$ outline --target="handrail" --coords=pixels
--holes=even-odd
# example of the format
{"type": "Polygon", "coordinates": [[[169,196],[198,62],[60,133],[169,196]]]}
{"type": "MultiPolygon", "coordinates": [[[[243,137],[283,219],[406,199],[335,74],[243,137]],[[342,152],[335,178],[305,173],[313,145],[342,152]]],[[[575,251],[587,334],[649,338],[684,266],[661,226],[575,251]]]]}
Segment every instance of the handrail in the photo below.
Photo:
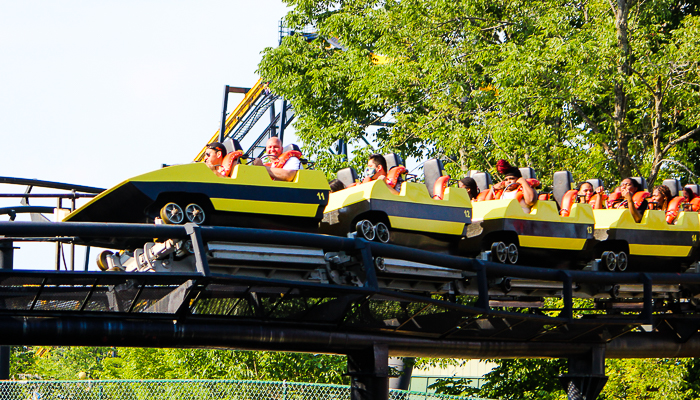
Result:
{"type": "Polygon", "coordinates": [[[106,189],[87,186],[40,180],[10,177],[0,177],[0,184],[12,184],[57,189],[68,190],[72,190],[80,192],[93,193],[97,194],[102,192],[106,189]]]}

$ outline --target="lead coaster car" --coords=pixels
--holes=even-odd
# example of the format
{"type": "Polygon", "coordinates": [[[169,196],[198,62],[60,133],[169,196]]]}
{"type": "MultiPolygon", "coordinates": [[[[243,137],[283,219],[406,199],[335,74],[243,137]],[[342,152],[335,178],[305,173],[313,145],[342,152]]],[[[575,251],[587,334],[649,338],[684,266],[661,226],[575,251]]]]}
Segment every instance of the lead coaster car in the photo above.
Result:
{"type": "MultiPolygon", "coordinates": [[[[236,165],[229,178],[218,176],[202,163],[193,163],[167,167],[131,178],[105,191],[80,208],[68,215],[63,221],[76,222],[152,223],[160,217],[167,223],[179,223],[194,222],[198,224],[315,232],[323,215],[323,211],[328,202],[329,186],[322,171],[300,170],[292,182],[272,181],[264,166],[236,165]]],[[[86,241],[91,244],[105,247],[125,249],[129,247],[143,245],[142,241],[122,239],[116,240],[86,241]]]]}
{"type": "Polygon", "coordinates": [[[700,232],[700,222],[697,212],[680,212],[674,224],[667,224],[666,213],[660,210],[646,210],[639,224],[635,222],[628,209],[603,209],[594,211],[595,221],[595,238],[600,241],[596,247],[596,257],[601,259],[604,266],[611,271],[627,271],[642,272],[646,271],[661,272],[682,272],[698,261],[699,252],[698,236],[700,232]]]}
{"type": "Polygon", "coordinates": [[[384,181],[372,181],[338,191],[331,194],[320,225],[320,233],[344,236],[355,231],[367,240],[373,240],[427,250],[456,254],[457,244],[466,231],[466,227],[471,221],[472,205],[466,190],[453,187],[445,188],[443,199],[434,199],[430,195],[424,183],[404,182],[399,195],[391,193],[384,181]]]}
{"type": "Polygon", "coordinates": [[[490,254],[490,259],[495,262],[565,269],[582,269],[592,259],[595,242],[593,234],[594,224],[593,210],[589,204],[575,204],[572,208],[570,215],[566,217],[561,217],[554,201],[538,200],[529,213],[524,212],[516,198],[474,202],[472,223],[460,245],[460,251],[462,255],[485,258],[490,254]]]}

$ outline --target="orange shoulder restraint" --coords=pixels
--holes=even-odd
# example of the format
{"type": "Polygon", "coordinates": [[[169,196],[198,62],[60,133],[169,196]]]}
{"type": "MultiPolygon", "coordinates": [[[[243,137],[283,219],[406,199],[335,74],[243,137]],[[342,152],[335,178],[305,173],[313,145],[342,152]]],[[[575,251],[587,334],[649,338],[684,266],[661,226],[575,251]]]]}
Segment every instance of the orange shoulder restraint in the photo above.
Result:
{"type": "Polygon", "coordinates": [[[395,188],[398,182],[399,177],[407,172],[407,169],[403,166],[398,166],[391,168],[391,169],[388,173],[385,179],[386,184],[391,187],[395,188]]]}
{"type": "Polygon", "coordinates": [[[217,168],[217,174],[223,177],[230,177],[233,169],[234,163],[237,160],[243,155],[243,151],[237,150],[227,154],[223,159],[222,165],[217,168]]]}
{"type": "Polygon", "coordinates": [[[280,155],[277,160],[269,163],[265,163],[264,165],[269,167],[276,168],[283,168],[287,161],[292,157],[301,158],[302,156],[301,152],[294,150],[290,150],[280,155]]]}
{"type": "Polygon", "coordinates": [[[443,200],[444,194],[445,189],[449,181],[450,177],[449,175],[446,175],[439,177],[434,184],[433,193],[434,193],[433,198],[434,199],[439,200],[443,200]]]}
{"type": "Polygon", "coordinates": [[[665,209],[666,221],[669,224],[673,224],[678,215],[680,207],[685,202],[685,198],[681,196],[677,196],[672,199],[669,203],[666,211],[665,209]]]}
{"type": "Polygon", "coordinates": [[[561,209],[560,214],[563,217],[569,217],[570,213],[572,207],[576,202],[578,191],[573,189],[566,192],[562,199],[561,209]]]}

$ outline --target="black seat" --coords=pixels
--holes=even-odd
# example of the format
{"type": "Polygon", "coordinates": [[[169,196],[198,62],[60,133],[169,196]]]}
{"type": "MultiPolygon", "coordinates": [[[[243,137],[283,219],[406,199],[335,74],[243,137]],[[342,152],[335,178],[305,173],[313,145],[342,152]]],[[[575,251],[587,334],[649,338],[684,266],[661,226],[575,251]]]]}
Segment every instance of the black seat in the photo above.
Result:
{"type": "Polygon", "coordinates": [[[229,153],[238,150],[242,151],[243,150],[239,142],[236,140],[232,138],[228,138],[222,143],[226,149],[228,154],[229,153]]]}
{"type": "Polygon", "coordinates": [[[693,192],[696,195],[700,194],[700,185],[694,184],[688,184],[684,186],[686,187],[684,188],[690,188],[693,192]]]}
{"type": "Polygon", "coordinates": [[[636,181],[641,185],[642,189],[643,190],[647,190],[647,183],[645,178],[641,177],[634,177],[630,178],[633,179],[636,181]]]}
{"type": "Polygon", "coordinates": [[[535,170],[529,167],[526,167],[522,168],[518,168],[521,173],[523,178],[528,179],[537,179],[536,173],[535,170]]]}
{"type": "Polygon", "coordinates": [[[594,179],[585,180],[592,185],[593,189],[594,190],[598,188],[599,187],[603,187],[604,189],[604,184],[602,180],[598,178],[594,178],[594,179]]]}
{"type": "Polygon", "coordinates": [[[301,152],[300,148],[295,144],[289,144],[283,148],[283,153],[287,152],[288,151],[292,151],[292,150],[301,152]]]}
{"type": "Polygon", "coordinates": [[[358,175],[354,168],[350,167],[339,170],[337,173],[337,179],[341,181],[345,186],[346,188],[355,183],[358,179],[358,175]]]}
{"type": "Polygon", "coordinates": [[[441,161],[437,159],[430,159],[423,164],[423,168],[426,186],[431,197],[435,196],[434,195],[434,186],[437,179],[443,176],[443,165],[441,161]]]}
{"type": "Polygon", "coordinates": [[[568,191],[572,189],[572,185],[573,181],[572,174],[568,171],[558,171],[553,174],[553,189],[552,193],[555,201],[561,208],[561,203],[564,196],[568,191]]]}
{"type": "Polygon", "coordinates": [[[387,167],[387,172],[391,170],[393,168],[397,166],[403,165],[403,161],[399,155],[394,153],[388,153],[390,154],[385,154],[384,157],[386,161],[387,167]]]}
{"type": "Polygon", "coordinates": [[[661,184],[667,186],[670,190],[673,197],[679,196],[680,191],[681,193],[682,187],[679,179],[665,179],[661,184]]]}
{"type": "Polygon", "coordinates": [[[492,183],[492,179],[491,175],[487,172],[483,172],[475,170],[470,170],[468,176],[471,177],[475,181],[478,188],[480,192],[488,191],[492,183]]]}

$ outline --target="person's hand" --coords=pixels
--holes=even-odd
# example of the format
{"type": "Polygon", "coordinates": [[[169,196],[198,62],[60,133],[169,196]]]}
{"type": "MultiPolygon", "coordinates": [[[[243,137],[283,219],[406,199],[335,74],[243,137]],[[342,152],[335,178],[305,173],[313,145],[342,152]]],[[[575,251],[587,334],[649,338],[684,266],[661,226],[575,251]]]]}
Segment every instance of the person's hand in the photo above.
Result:
{"type": "Polygon", "coordinates": [[[386,178],[386,176],[385,175],[381,175],[377,177],[377,180],[385,180],[386,178]]]}
{"type": "Polygon", "coordinates": [[[629,190],[629,188],[625,187],[621,187],[621,188],[620,192],[622,196],[628,200],[632,198],[632,196],[629,190]]]}
{"type": "Polygon", "coordinates": [[[502,182],[496,183],[497,184],[493,185],[493,189],[496,190],[503,190],[505,186],[505,185],[504,181],[500,181],[502,182]]]}
{"type": "Polygon", "coordinates": [[[602,195],[604,191],[603,186],[599,186],[595,189],[595,193],[599,195],[602,195]]]}

